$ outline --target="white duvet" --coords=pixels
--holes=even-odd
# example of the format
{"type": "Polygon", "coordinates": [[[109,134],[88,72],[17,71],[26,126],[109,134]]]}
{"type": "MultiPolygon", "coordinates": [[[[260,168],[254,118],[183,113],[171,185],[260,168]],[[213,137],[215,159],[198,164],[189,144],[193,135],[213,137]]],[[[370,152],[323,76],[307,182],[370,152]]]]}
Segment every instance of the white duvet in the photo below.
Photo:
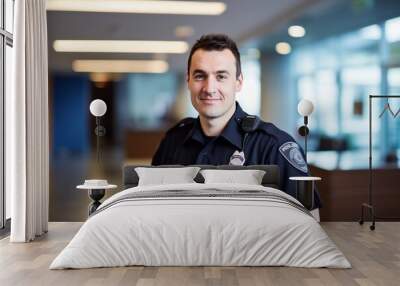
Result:
{"type": "Polygon", "coordinates": [[[351,268],[350,264],[342,253],[330,239],[316,220],[305,211],[279,200],[248,197],[197,197],[183,196],[121,200],[122,198],[138,192],[178,190],[196,191],[206,193],[210,190],[217,191],[261,191],[299,204],[295,199],[276,189],[251,185],[225,184],[193,184],[137,187],[125,190],[107,199],[100,207],[98,212],[87,220],[72,240],[50,265],[50,269],[108,267],[134,265],[157,266],[192,266],[196,265],[233,266],[281,266],[351,268]]]}

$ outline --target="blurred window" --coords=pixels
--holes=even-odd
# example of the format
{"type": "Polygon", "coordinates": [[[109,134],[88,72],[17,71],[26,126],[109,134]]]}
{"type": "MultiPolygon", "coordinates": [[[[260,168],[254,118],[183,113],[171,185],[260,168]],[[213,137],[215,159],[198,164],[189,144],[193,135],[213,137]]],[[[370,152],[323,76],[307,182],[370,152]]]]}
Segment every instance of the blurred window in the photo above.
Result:
{"type": "Polygon", "coordinates": [[[261,96],[260,67],[260,63],[258,59],[254,57],[249,58],[243,55],[241,65],[242,63],[242,72],[244,79],[242,90],[237,95],[237,100],[246,113],[256,115],[260,115],[261,105],[261,96]]]}
{"type": "Polygon", "coordinates": [[[385,31],[386,39],[388,43],[389,54],[388,57],[388,62],[392,64],[396,64],[399,65],[400,63],[400,17],[389,20],[385,22],[385,31]]]}
{"type": "MultiPolygon", "coordinates": [[[[368,122],[369,95],[389,94],[400,95],[400,17],[329,38],[297,50],[293,54],[296,84],[297,99],[307,98],[313,101],[316,107],[310,121],[310,130],[318,134],[342,138],[346,138],[351,148],[359,149],[368,148],[368,122]]],[[[374,146],[386,145],[381,148],[400,148],[400,113],[395,120],[388,117],[384,120],[375,120],[373,126],[374,146]]],[[[373,118],[378,117],[386,102],[377,100],[373,104],[373,118]]],[[[390,100],[392,108],[396,113],[400,106],[400,100],[390,100]]]]}
{"type": "MultiPolygon", "coordinates": [[[[375,95],[380,93],[380,70],[378,66],[364,66],[360,67],[347,67],[343,69],[341,74],[342,80],[342,97],[340,110],[342,123],[342,134],[351,139],[353,148],[368,148],[369,120],[368,106],[369,102],[369,95],[375,95]]],[[[381,104],[379,101],[374,100],[373,103],[374,118],[379,116],[378,112],[381,104]]],[[[376,133],[380,127],[381,121],[375,120],[373,126],[373,132],[376,133]]]]}
{"type": "Polygon", "coordinates": [[[163,74],[128,74],[120,83],[118,100],[119,108],[122,112],[124,118],[120,120],[127,122],[128,127],[135,129],[156,129],[163,125],[164,122],[168,120],[171,115],[171,110],[178,94],[178,83],[176,74],[172,73],[167,73],[163,74]]]}
{"type": "MultiPolygon", "coordinates": [[[[393,112],[397,114],[396,118],[390,117],[389,121],[390,147],[392,149],[396,148],[400,148],[400,98],[399,98],[389,100],[390,106],[393,112]]],[[[400,95],[400,67],[395,68],[388,69],[388,86],[389,94],[394,95],[400,95]]]]}
{"type": "Polygon", "coordinates": [[[5,0],[5,30],[9,32],[9,33],[13,33],[13,29],[14,11],[14,0],[5,0]]]}
{"type": "Polygon", "coordinates": [[[338,121],[338,112],[336,112],[338,109],[338,92],[336,82],[336,76],[334,70],[319,70],[316,74],[316,94],[315,98],[316,110],[317,121],[319,124],[319,133],[330,136],[334,136],[338,134],[339,130],[338,121]]]}
{"type": "Polygon", "coordinates": [[[5,140],[4,131],[5,131],[4,116],[5,109],[4,108],[5,100],[11,92],[11,77],[13,61],[12,54],[13,38],[14,2],[13,0],[0,0],[0,61],[1,65],[0,70],[0,228],[4,227],[5,223],[5,220],[11,217],[10,204],[10,200],[11,194],[5,190],[4,185],[4,156],[5,152],[4,147],[4,138],[5,140]]]}

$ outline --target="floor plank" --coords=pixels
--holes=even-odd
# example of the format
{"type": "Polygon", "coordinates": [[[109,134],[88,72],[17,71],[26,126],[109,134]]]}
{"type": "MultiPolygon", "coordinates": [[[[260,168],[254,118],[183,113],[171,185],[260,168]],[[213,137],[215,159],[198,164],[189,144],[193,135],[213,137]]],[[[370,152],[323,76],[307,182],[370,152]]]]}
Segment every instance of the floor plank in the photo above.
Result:
{"type": "Polygon", "coordinates": [[[50,271],[48,267],[57,254],[64,248],[78,230],[83,223],[66,222],[54,222],[49,225],[50,232],[31,243],[9,243],[8,238],[0,240],[0,285],[58,285],[125,285],[148,286],[178,286],[182,285],[205,286],[225,285],[232,286],[299,285],[311,286],[326,285],[372,286],[389,285],[398,285],[398,273],[400,273],[400,222],[379,222],[375,231],[369,231],[369,224],[361,226],[354,222],[325,222],[321,224],[330,237],[343,252],[352,264],[353,269],[316,269],[281,267],[145,267],[141,266],[76,270],[64,270],[50,271]]]}

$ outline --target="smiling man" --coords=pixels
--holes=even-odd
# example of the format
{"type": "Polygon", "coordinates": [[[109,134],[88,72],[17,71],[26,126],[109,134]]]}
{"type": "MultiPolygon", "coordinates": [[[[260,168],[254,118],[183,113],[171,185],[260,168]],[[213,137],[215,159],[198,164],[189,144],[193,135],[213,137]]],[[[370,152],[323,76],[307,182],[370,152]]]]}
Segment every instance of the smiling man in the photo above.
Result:
{"type": "MultiPolygon", "coordinates": [[[[180,164],[184,165],[197,164],[221,165],[225,164],[236,165],[256,165],[275,164],[280,167],[281,186],[284,191],[293,196],[296,192],[295,185],[289,181],[289,176],[304,176],[308,174],[308,169],[299,146],[292,137],[272,124],[262,121],[258,117],[249,115],[243,111],[236,101],[236,93],[242,89],[243,77],[241,70],[240,55],[236,44],[227,35],[212,34],[202,36],[191,49],[188,61],[187,74],[187,82],[191,95],[192,104],[199,114],[198,118],[185,118],[167,132],[152,160],[152,165],[161,165],[180,164]]],[[[316,195],[315,208],[320,206],[319,195],[316,195]]]]}
{"type": "Polygon", "coordinates": [[[218,136],[222,131],[226,124],[235,112],[236,107],[235,102],[235,96],[236,92],[240,91],[242,86],[242,75],[236,64],[234,53],[238,55],[237,49],[231,50],[227,48],[220,51],[216,50],[195,49],[189,61],[189,66],[187,82],[191,93],[191,100],[194,107],[199,113],[199,118],[202,129],[206,136],[218,136]]]}

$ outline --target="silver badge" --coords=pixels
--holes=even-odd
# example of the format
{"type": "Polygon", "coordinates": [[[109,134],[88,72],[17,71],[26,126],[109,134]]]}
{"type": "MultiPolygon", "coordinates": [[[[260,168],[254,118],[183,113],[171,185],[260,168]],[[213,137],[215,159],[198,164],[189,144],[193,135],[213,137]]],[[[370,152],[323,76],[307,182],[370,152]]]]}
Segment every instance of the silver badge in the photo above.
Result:
{"type": "Polygon", "coordinates": [[[237,150],[231,155],[229,165],[242,166],[244,165],[245,161],[245,156],[243,151],[240,151],[240,152],[237,150]]]}
{"type": "Polygon", "coordinates": [[[308,168],[299,147],[297,143],[293,142],[287,142],[283,144],[282,144],[279,149],[280,152],[283,156],[292,166],[301,171],[305,173],[309,172],[308,171],[308,168]]]}

